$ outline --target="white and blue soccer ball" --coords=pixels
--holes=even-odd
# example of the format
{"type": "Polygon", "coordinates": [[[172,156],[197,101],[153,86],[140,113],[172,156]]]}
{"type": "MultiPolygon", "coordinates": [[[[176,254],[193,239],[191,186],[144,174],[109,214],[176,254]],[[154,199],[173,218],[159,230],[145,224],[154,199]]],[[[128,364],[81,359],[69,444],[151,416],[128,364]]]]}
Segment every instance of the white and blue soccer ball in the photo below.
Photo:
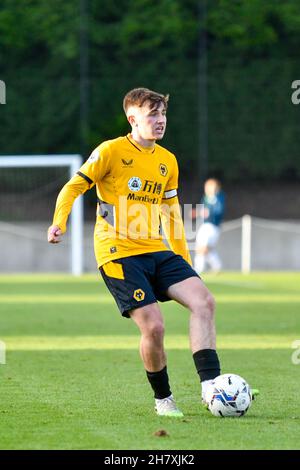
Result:
{"type": "Polygon", "coordinates": [[[224,374],[215,378],[208,387],[205,397],[209,409],[214,416],[221,417],[240,417],[245,415],[251,405],[252,397],[250,387],[246,380],[235,374],[224,374]]]}

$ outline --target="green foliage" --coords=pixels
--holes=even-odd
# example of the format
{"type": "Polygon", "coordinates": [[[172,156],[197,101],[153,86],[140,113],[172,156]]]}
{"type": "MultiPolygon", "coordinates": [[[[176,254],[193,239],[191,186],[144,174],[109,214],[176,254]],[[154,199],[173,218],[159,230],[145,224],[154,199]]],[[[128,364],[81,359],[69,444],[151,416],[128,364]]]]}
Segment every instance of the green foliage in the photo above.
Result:
{"type": "Polygon", "coordinates": [[[236,52],[243,51],[253,54],[265,51],[274,53],[273,46],[283,46],[291,53],[290,46],[294,43],[299,43],[300,24],[299,5],[298,0],[290,0],[283,2],[280,0],[270,1],[254,0],[216,0],[210,3],[207,26],[210,33],[217,39],[223,40],[232,46],[231,51],[233,56],[236,52]]]}
{"type": "Polygon", "coordinates": [[[209,171],[218,171],[228,179],[255,178],[279,178],[289,173],[300,176],[300,163],[296,156],[300,141],[296,126],[298,108],[290,102],[290,83],[300,77],[299,65],[297,60],[300,43],[300,14],[297,0],[280,1],[244,0],[159,0],[67,0],[2,0],[0,10],[0,78],[7,84],[7,104],[0,107],[0,154],[88,152],[102,140],[127,132],[129,128],[122,110],[122,98],[127,90],[136,86],[146,86],[171,95],[168,130],[164,143],[179,156],[182,174],[189,175],[191,162],[198,168],[199,152],[201,148],[199,125],[205,106],[199,99],[199,88],[203,82],[199,66],[202,59],[204,33],[206,33],[208,50],[207,56],[208,86],[207,94],[209,171]],[[86,116],[80,104],[80,49],[85,46],[88,57],[86,74],[81,70],[88,94],[86,116]],[[88,17],[80,16],[85,2],[88,17]]]}
{"type": "Polygon", "coordinates": [[[298,125],[300,108],[291,104],[291,84],[297,72],[297,61],[290,59],[281,60],[270,58],[267,62],[260,58],[251,61],[246,67],[240,67],[237,61],[233,59],[228,59],[225,64],[214,64],[213,68],[215,73],[210,77],[208,89],[209,95],[209,102],[214,104],[210,109],[209,130],[208,134],[209,144],[210,166],[211,171],[218,171],[221,167],[225,179],[266,179],[271,180],[290,175],[300,176],[300,163],[297,157],[297,149],[300,143],[299,138],[298,125]]]}

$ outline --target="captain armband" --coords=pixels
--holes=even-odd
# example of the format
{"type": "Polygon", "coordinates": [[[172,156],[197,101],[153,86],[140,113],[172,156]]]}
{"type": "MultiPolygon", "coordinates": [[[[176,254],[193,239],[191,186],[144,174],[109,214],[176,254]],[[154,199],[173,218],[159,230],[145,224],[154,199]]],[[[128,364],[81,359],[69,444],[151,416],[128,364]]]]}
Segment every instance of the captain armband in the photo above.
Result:
{"type": "Polygon", "coordinates": [[[173,198],[177,196],[177,189],[173,189],[171,190],[165,191],[163,198],[164,199],[169,199],[173,198]]]}

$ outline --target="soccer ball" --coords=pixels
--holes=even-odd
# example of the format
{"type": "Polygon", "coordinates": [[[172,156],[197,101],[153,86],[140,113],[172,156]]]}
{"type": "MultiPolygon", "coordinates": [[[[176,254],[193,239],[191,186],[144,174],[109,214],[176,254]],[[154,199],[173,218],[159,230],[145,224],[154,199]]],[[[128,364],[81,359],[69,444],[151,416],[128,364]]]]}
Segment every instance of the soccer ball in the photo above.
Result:
{"type": "Polygon", "coordinates": [[[234,374],[224,374],[215,378],[208,387],[205,398],[209,409],[214,416],[221,417],[239,417],[244,416],[251,404],[252,398],[250,388],[247,382],[241,376],[234,374]]]}

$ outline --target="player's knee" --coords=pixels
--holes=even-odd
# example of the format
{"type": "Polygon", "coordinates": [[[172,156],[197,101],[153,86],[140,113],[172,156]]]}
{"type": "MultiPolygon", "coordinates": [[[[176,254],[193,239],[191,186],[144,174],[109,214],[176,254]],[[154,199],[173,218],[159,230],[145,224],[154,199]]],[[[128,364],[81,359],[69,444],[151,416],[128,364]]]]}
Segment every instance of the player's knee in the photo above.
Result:
{"type": "Polygon", "coordinates": [[[194,299],[194,303],[191,310],[194,314],[207,317],[208,316],[210,317],[214,315],[215,307],[215,301],[213,296],[210,292],[206,292],[204,295],[197,297],[194,299]]]}
{"type": "Polygon", "coordinates": [[[205,300],[207,308],[211,315],[213,315],[215,311],[215,300],[212,294],[210,293],[208,293],[205,300]]]}
{"type": "Polygon", "coordinates": [[[157,321],[150,324],[147,329],[147,336],[151,337],[154,340],[160,340],[163,338],[164,334],[164,324],[161,322],[157,321]]]}

